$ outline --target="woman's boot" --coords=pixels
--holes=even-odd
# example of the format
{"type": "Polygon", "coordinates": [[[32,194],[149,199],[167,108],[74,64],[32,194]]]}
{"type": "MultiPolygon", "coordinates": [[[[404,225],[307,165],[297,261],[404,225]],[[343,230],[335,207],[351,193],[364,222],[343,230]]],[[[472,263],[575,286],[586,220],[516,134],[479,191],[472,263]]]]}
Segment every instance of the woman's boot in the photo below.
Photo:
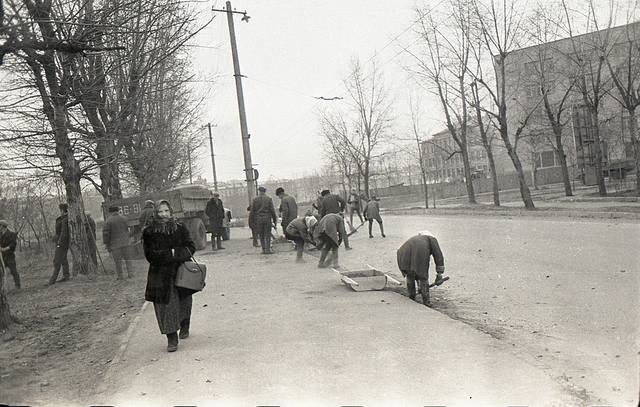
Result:
{"type": "Polygon", "coordinates": [[[182,320],[180,324],[179,339],[185,339],[189,337],[189,333],[190,321],[189,319],[184,319],[186,320],[182,320]]]}
{"type": "Polygon", "coordinates": [[[177,332],[172,332],[174,333],[167,334],[168,343],[167,347],[167,351],[170,352],[174,352],[177,350],[179,341],[177,332]]]}

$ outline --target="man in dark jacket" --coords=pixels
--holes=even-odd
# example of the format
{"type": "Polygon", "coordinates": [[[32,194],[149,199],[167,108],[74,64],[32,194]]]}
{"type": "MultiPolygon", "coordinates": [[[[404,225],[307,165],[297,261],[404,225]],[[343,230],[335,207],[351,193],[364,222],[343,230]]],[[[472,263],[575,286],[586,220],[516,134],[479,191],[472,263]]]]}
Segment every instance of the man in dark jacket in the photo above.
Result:
{"type": "Polygon", "coordinates": [[[429,231],[424,231],[408,239],[397,251],[397,261],[399,269],[406,278],[409,297],[414,301],[416,297],[416,281],[418,281],[424,305],[430,306],[428,276],[430,257],[433,257],[436,267],[436,277],[435,284],[441,283],[443,279],[442,275],[445,269],[444,264],[444,258],[437,239],[429,231]]]}
{"type": "Polygon", "coordinates": [[[380,215],[379,200],[377,197],[373,196],[366,204],[364,210],[364,217],[368,222],[369,238],[373,238],[372,231],[373,220],[375,219],[379,226],[382,238],[387,237],[384,233],[383,222],[380,215]]]}
{"type": "Polygon", "coordinates": [[[258,196],[253,200],[251,208],[251,213],[255,218],[256,227],[257,227],[260,239],[263,254],[273,254],[271,247],[271,227],[275,228],[277,221],[275,210],[272,199],[266,195],[266,189],[263,187],[258,187],[258,196]]]}
{"type": "Polygon", "coordinates": [[[63,273],[63,277],[60,282],[68,281],[70,278],[69,266],[67,258],[67,254],[69,247],[70,238],[69,234],[68,217],[68,205],[64,203],[59,204],[59,208],[61,215],[55,220],[55,239],[56,245],[53,262],[54,264],[54,268],[53,273],[47,285],[51,285],[55,284],[61,268],[63,273]]]}
{"type": "Polygon", "coordinates": [[[140,237],[143,229],[152,221],[154,214],[155,209],[154,206],[154,201],[150,200],[146,200],[145,205],[139,216],[139,223],[140,237]]]}
{"type": "Polygon", "coordinates": [[[130,258],[129,252],[130,240],[129,229],[126,221],[124,217],[120,215],[118,207],[113,206],[108,209],[110,214],[105,223],[103,229],[103,242],[110,253],[114,261],[118,280],[123,280],[122,261],[124,260],[126,265],[128,278],[133,277],[133,263],[130,258]]]}
{"type": "Polygon", "coordinates": [[[289,240],[295,241],[296,247],[296,263],[303,263],[303,256],[304,246],[306,242],[314,244],[314,241],[312,235],[314,227],[318,220],[313,216],[308,216],[303,218],[297,218],[291,221],[285,229],[285,237],[289,240]]]}
{"type": "Polygon", "coordinates": [[[353,225],[353,214],[356,212],[360,220],[361,224],[365,222],[364,221],[361,212],[361,201],[360,197],[354,189],[350,194],[348,201],[350,208],[350,224],[353,225]]]}
{"type": "Polygon", "coordinates": [[[339,214],[334,213],[330,213],[321,218],[315,226],[313,233],[314,239],[322,245],[321,254],[318,264],[318,268],[326,268],[332,263],[335,268],[339,268],[338,255],[338,248],[344,239],[346,245],[346,238],[347,234],[345,229],[343,217],[339,214]],[[328,258],[329,251],[333,254],[328,258]]]}
{"type": "Polygon", "coordinates": [[[214,192],[212,198],[207,203],[205,212],[209,219],[209,229],[211,233],[212,250],[219,250],[223,249],[222,244],[223,222],[225,214],[222,200],[219,197],[219,193],[214,192]]]}
{"type": "Polygon", "coordinates": [[[323,217],[327,214],[332,213],[340,213],[344,211],[346,206],[346,202],[343,198],[336,194],[331,194],[329,190],[322,190],[321,195],[322,199],[320,204],[319,211],[320,216],[323,217]]]}
{"type": "Polygon", "coordinates": [[[15,257],[15,250],[17,241],[17,237],[16,233],[8,229],[9,223],[5,220],[0,220],[0,249],[2,256],[2,264],[4,268],[4,272],[6,273],[7,269],[11,272],[14,280],[15,288],[20,290],[21,286],[20,277],[18,273],[15,257]]]}
{"type": "Polygon", "coordinates": [[[291,222],[298,217],[298,211],[297,204],[295,200],[292,196],[287,195],[282,187],[276,188],[276,195],[280,198],[281,202],[279,209],[282,219],[281,224],[283,232],[286,236],[286,229],[291,222]]]}

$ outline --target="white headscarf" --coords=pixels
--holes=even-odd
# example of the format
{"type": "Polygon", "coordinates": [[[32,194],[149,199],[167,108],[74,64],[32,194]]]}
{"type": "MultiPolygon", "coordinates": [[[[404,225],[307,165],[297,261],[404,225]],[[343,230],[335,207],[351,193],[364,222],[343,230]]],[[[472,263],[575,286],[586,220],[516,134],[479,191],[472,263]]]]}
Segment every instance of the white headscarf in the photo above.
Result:
{"type": "Polygon", "coordinates": [[[423,236],[428,236],[435,237],[435,235],[431,232],[428,230],[424,230],[419,232],[418,231],[418,235],[423,236]]]}
{"type": "Polygon", "coordinates": [[[305,218],[305,222],[307,226],[308,229],[310,229],[316,225],[317,221],[316,217],[312,216],[308,216],[306,217],[305,218]]]}

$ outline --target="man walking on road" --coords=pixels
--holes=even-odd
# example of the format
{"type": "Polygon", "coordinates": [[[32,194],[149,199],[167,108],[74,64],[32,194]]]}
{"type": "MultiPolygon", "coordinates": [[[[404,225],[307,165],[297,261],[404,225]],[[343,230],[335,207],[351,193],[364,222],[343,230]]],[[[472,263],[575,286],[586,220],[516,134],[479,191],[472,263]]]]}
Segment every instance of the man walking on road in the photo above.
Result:
{"type": "Polygon", "coordinates": [[[59,208],[61,215],[55,220],[55,237],[56,247],[53,260],[54,266],[53,273],[47,285],[49,286],[55,284],[61,268],[63,273],[63,277],[60,282],[68,281],[70,278],[69,266],[67,258],[67,254],[69,247],[70,238],[69,234],[68,217],[68,205],[64,203],[59,204],[59,208]]]}
{"type": "Polygon", "coordinates": [[[282,219],[281,224],[283,232],[286,236],[286,229],[291,222],[297,218],[298,214],[298,210],[296,201],[293,197],[286,194],[283,188],[280,187],[276,189],[276,195],[280,198],[281,202],[279,209],[281,214],[282,219]]]}
{"type": "Polygon", "coordinates": [[[255,221],[258,231],[263,254],[273,254],[271,247],[271,228],[277,224],[277,218],[272,199],[266,195],[266,189],[263,187],[258,187],[258,196],[253,200],[251,208],[251,214],[255,217],[255,221]]]}
{"type": "Polygon", "coordinates": [[[6,220],[0,220],[0,248],[5,274],[8,268],[13,277],[15,288],[20,290],[21,286],[20,277],[18,273],[15,258],[15,251],[17,240],[17,234],[8,228],[9,224],[6,220]]]}
{"type": "Polygon", "coordinates": [[[423,231],[408,239],[397,251],[397,260],[398,266],[404,277],[406,277],[407,287],[410,298],[415,301],[416,295],[416,280],[419,284],[424,306],[430,306],[428,275],[430,261],[430,257],[433,257],[436,267],[436,277],[435,284],[438,285],[443,281],[442,275],[445,269],[444,264],[444,258],[437,239],[429,231],[423,231]]]}
{"type": "Polygon", "coordinates": [[[372,231],[373,220],[375,219],[379,226],[382,238],[387,237],[384,233],[383,222],[380,215],[379,203],[379,199],[377,197],[373,196],[367,203],[364,210],[364,218],[368,220],[369,226],[368,224],[369,238],[373,238],[372,231]]]}
{"type": "Polygon", "coordinates": [[[128,279],[133,277],[133,263],[130,258],[129,253],[130,240],[129,237],[129,229],[126,221],[124,217],[119,214],[118,207],[113,206],[108,209],[110,214],[104,225],[103,232],[103,242],[113,258],[115,264],[117,276],[117,280],[123,280],[122,260],[124,260],[126,266],[128,279]]]}
{"type": "Polygon", "coordinates": [[[206,215],[209,217],[209,224],[211,235],[212,250],[214,251],[223,249],[222,244],[223,223],[225,214],[223,203],[219,197],[219,193],[214,192],[212,198],[207,203],[205,211],[206,215]]]}

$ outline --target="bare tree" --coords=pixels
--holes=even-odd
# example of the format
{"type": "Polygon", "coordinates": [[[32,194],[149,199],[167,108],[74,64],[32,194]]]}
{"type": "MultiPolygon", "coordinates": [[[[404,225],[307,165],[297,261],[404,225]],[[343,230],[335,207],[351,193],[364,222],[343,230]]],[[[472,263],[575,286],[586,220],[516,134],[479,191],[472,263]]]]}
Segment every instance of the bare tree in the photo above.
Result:
{"type": "MultiPolygon", "coordinates": [[[[582,104],[588,111],[587,119],[590,132],[589,136],[593,138],[592,142],[594,157],[595,176],[600,196],[606,196],[607,192],[604,177],[603,158],[603,142],[600,129],[600,111],[604,97],[608,94],[611,88],[611,82],[607,76],[607,68],[606,61],[612,46],[611,30],[600,27],[593,1],[588,0],[588,10],[586,16],[577,16],[568,6],[565,0],[561,0],[565,18],[565,29],[571,41],[571,51],[564,54],[568,61],[575,68],[574,79],[575,86],[581,96],[582,104]],[[587,30],[595,28],[594,32],[577,37],[574,26],[578,20],[585,20],[587,30]]],[[[612,27],[614,3],[610,1],[609,14],[606,28],[612,27]]]]}
{"type": "Polygon", "coordinates": [[[345,139],[346,146],[353,152],[358,164],[358,170],[363,179],[365,195],[370,196],[370,171],[372,159],[377,148],[385,138],[391,122],[391,105],[388,92],[385,86],[382,74],[377,65],[376,61],[372,58],[369,72],[365,72],[358,59],[352,61],[350,74],[344,82],[347,93],[354,105],[354,122],[356,126],[354,139],[345,139]]]}
{"type": "Polygon", "coordinates": [[[636,5],[629,9],[627,21],[631,22],[622,30],[623,38],[619,39],[613,50],[605,59],[609,72],[617,93],[611,91],[610,95],[627,111],[627,127],[634,155],[636,178],[636,195],[640,196],[640,142],[637,125],[636,110],[640,104],[640,23],[632,22],[638,10],[636,5]]]}
{"type": "Polygon", "coordinates": [[[467,82],[471,52],[471,9],[467,0],[450,0],[449,14],[436,17],[429,11],[416,9],[420,23],[420,37],[423,41],[426,48],[424,57],[408,51],[415,59],[418,65],[417,76],[426,79],[432,91],[438,98],[444,113],[446,126],[457,146],[463,162],[464,177],[469,203],[476,203],[476,201],[469,160],[468,139],[469,115],[468,110],[469,86],[467,82]],[[443,26],[449,27],[453,32],[443,32],[443,26]],[[444,20],[448,24],[441,24],[444,20]]]}
{"type": "MultiPolygon", "coordinates": [[[[517,151],[518,143],[523,136],[523,131],[536,107],[528,111],[523,112],[512,135],[510,131],[510,114],[508,101],[510,96],[506,94],[514,90],[507,86],[507,61],[512,51],[522,45],[520,42],[525,35],[524,24],[523,4],[508,0],[490,0],[487,8],[477,0],[473,0],[472,4],[476,18],[474,23],[478,25],[479,42],[493,57],[493,65],[495,72],[495,78],[493,83],[485,78],[481,69],[472,71],[476,82],[482,86],[489,96],[496,109],[483,108],[483,112],[491,118],[504,144],[518,176],[520,192],[525,208],[530,209],[535,208],[524,174],[522,163],[517,151]]],[[[482,50],[476,47],[474,52],[479,67],[482,62],[482,50]]]]}

